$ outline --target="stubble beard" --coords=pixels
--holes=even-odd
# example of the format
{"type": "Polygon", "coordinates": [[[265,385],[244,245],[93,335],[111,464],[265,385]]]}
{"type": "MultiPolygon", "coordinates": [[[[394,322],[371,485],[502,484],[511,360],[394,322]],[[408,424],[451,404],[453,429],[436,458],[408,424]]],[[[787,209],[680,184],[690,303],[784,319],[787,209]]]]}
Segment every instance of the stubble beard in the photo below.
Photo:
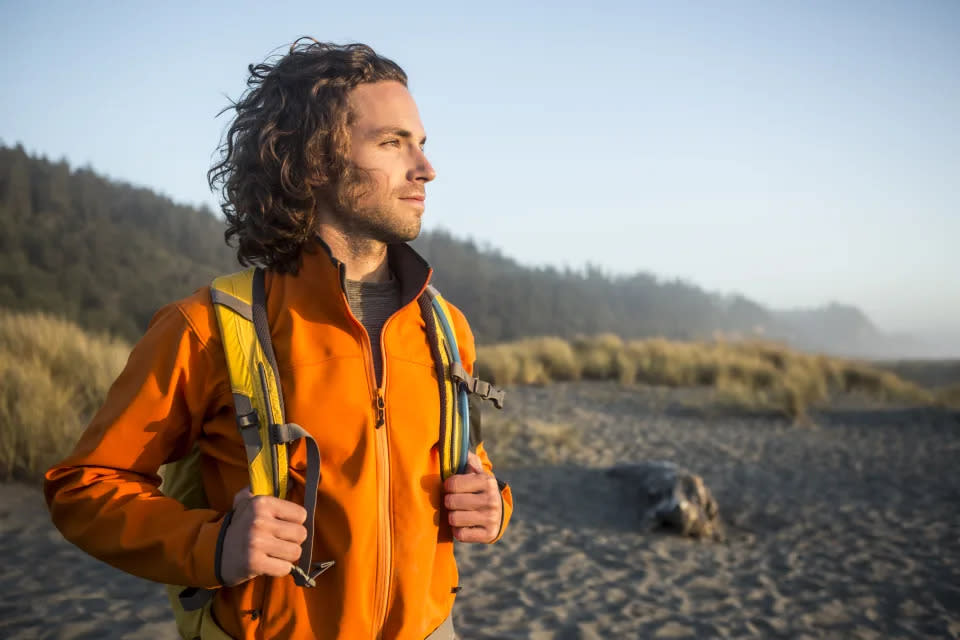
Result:
{"type": "Polygon", "coordinates": [[[332,205],[333,212],[343,230],[350,238],[352,242],[363,243],[373,242],[388,245],[412,241],[418,236],[421,228],[421,216],[415,216],[408,218],[402,216],[395,210],[399,203],[398,194],[392,193],[372,204],[360,205],[361,201],[368,195],[376,190],[376,184],[370,176],[362,170],[352,169],[341,179],[336,187],[332,205]]]}

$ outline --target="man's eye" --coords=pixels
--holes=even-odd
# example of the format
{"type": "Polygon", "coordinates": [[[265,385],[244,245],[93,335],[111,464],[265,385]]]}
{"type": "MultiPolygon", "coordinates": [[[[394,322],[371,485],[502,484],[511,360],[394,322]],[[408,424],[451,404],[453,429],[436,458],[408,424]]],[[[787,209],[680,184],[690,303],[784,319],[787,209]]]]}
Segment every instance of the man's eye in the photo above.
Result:
{"type": "Polygon", "coordinates": [[[386,141],[381,144],[381,146],[392,146],[399,147],[400,145],[400,141],[396,139],[392,139],[386,141]]]}

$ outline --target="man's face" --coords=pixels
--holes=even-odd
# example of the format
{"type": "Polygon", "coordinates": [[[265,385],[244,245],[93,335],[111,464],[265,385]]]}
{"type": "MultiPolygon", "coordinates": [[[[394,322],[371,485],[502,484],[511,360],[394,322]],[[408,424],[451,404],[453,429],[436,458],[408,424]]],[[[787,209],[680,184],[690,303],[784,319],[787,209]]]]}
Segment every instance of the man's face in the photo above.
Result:
{"type": "Polygon", "coordinates": [[[388,244],[413,240],[419,233],[425,205],[425,185],[437,175],[422,151],[426,138],[416,105],[407,88],[398,82],[388,81],[360,85],[349,94],[349,106],[354,115],[352,123],[348,127],[349,145],[348,162],[359,171],[359,176],[346,178],[337,186],[335,209],[345,229],[356,235],[388,244]]]}

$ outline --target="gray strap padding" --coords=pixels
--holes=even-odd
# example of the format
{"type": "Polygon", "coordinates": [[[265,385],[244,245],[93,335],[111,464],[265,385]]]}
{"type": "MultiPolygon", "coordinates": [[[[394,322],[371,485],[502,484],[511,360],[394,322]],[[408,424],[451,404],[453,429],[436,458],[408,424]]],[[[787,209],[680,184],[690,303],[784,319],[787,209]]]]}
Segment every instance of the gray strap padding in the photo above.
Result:
{"type": "Polygon", "coordinates": [[[502,409],[505,397],[505,392],[489,383],[474,377],[466,372],[461,363],[453,362],[450,365],[451,378],[464,385],[468,392],[482,398],[492,401],[498,409],[502,409]]]}
{"type": "Polygon", "coordinates": [[[212,303],[228,307],[249,321],[253,318],[252,306],[230,294],[212,287],[210,288],[212,303]]]}

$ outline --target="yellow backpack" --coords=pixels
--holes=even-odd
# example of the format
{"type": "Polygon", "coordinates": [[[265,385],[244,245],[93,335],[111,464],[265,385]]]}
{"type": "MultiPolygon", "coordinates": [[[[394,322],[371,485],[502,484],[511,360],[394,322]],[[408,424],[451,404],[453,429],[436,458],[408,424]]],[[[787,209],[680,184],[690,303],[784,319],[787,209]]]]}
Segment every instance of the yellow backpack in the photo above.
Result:
{"type": "MultiPolygon", "coordinates": [[[[267,319],[263,269],[253,267],[237,273],[216,278],[210,287],[229,373],[238,425],[247,453],[251,493],[286,498],[289,472],[286,446],[299,439],[305,440],[307,454],[305,499],[307,538],[303,541],[300,561],[290,570],[298,587],[312,587],[316,578],[335,563],[331,560],[313,564],[312,559],[314,513],[318,487],[321,479],[319,450],[314,438],[299,425],[286,422],[282,390],[267,319]]],[[[471,439],[470,395],[490,400],[501,409],[505,392],[466,373],[460,358],[449,307],[437,290],[429,285],[419,302],[426,326],[440,385],[440,458],[442,479],[464,472],[471,439]]],[[[167,590],[181,636],[187,640],[228,638],[215,624],[209,611],[214,591],[168,584],[167,590]]],[[[195,449],[181,460],[165,465],[161,490],[190,508],[203,508],[208,506],[200,479],[199,450],[195,449]]],[[[479,412],[473,412],[474,440],[479,442],[479,412]]]]}

